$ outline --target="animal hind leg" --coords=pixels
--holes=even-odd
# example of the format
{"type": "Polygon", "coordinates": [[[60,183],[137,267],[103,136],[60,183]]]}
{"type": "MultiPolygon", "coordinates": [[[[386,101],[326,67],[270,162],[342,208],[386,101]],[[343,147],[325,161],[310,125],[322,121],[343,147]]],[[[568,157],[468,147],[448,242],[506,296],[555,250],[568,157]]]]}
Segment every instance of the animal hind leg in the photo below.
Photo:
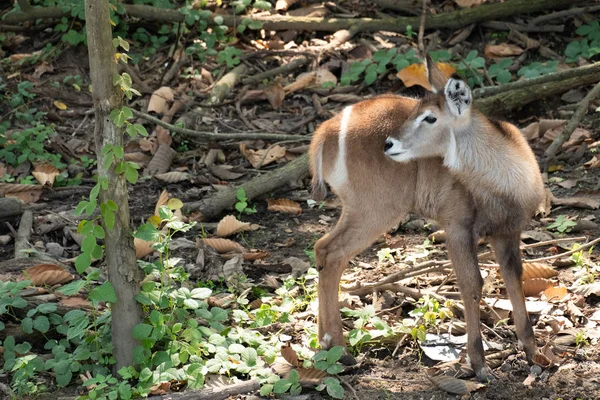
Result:
{"type": "Polygon", "coordinates": [[[489,238],[496,254],[497,261],[500,265],[500,271],[506,287],[513,310],[513,316],[516,328],[517,336],[530,362],[537,351],[533,329],[526,309],[525,300],[522,288],[522,264],[519,244],[520,236],[518,232],[510,235],[496,235],[489,238]]]}

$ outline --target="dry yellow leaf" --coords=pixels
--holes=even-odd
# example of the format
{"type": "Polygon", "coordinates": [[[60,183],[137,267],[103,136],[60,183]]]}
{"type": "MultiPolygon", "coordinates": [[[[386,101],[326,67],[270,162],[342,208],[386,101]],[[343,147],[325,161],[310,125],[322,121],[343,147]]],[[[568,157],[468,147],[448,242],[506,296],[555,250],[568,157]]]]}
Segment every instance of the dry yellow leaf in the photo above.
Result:
{"type": "Polygon", "coordinates": [[[564,298],[568,296],[568,291],[566,287],[550,287],[543,291],[545,296],[548,301],[560,301],[564,299],[564,298]]]}
{"type": "Polygon", "coordinates": [[[51,164],[43,164],[37,166],[32,172],[32,174],[36,180],[41,184],[39,185],[44,185],[48,184],[48,186],[52,186],[54,182],[56,177],[60,174],[59,170],[51,164]]]}
{"type": "Polygon", "coordinates": [[[53,104],[57,109],[62,110],[67,110],[67,108],[68,108],[66,104],[60,101],[56,100],[53,103],[53,104]]]}
{"type": "Polygon", "coordinates": [[[524,281],[529,279],[538,278],[551,278],[557,276],[558,272],[552,268],[552,267],[542,263],[523,263],[523,267],[522,280],[524,281]]]}
{"type": "Polygon", "coordinates": [[[236,217],[232,215],[228,215],[223,218],[219,223],[216,230],[216,235],[219,237],[225,237],[233,235],[240,232],[247,231],[252,229],[249,223],[239,221],[236,217]]]}
{"type": "Polygon", "coordinates": [[[73,280],[74,276],[60,266],[53,264],[39,264],[23,271],[22,275],[22,279],[26,279],[31,280],[33,286],[38,286],[62,284],[67,283],[73,280]]]}
{"type": "Polygon", "coordinates": [[[548,288],[553,286],[555,284],[548,279],[542,278],[534,278],[528,279],[523,281],[523,292],[525,296],[536,296],[548,288]]]}
{"type": "Polygon", "coordinates": [[[268,210],[271,211],[279,212],[298,215],[302,214],[302,209],[299,203],[288,199],[267,199],[268,206],[268,210]]]}
{"type": "MultiPolygon", "coordinates": [[[[431,88],[426,71],[425,64],[421,63],[419,64],[413,64],[406,67],[397,73],[397,77],[402,80],[402,81],[407,88],[416,85],[421,86],[428,90],[431,90],[431,88]]],[[[449,77],[456,72],[455,68],[448,64],[444,63],[436,63],[436,67],[447,77],[449,77]]]]}

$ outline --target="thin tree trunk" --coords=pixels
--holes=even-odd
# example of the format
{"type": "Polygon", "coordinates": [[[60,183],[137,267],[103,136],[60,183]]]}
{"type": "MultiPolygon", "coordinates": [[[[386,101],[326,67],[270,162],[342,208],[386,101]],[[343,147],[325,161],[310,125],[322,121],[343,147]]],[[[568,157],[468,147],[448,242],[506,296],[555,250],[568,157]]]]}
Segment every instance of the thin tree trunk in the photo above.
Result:
{"type": "Polygon", "coordinates": [[[111,110],[122,107],[122,95],[118,87],[113,85],[113,78],[117,73],[110,21],[109,4],[108,0],[85,0],[85,6],[90,72],[93,88],[93,96],[95,112],[95,127],[94,136],[98,161],[98,173],[100,179],[107,178],[109,183],[108,190],[100,190],[100,202],[111,200],[118,205],[114,226],[110,231],[106,226],[105,253],[109,280],[115,289],[118,303],[111,304],[113,353],[116,359],[115,370],[133,364],[133,350],[139,343],[133,339],[133,329],[142,319],[141,307],[134,298],[139,291],[141,275],[136,263],[133,239],[129,223],[128,193],[125,177],[121,174],[116,174],[113,165],[106,170],[102,150],[105,145],[123,146],[123,132],[114,125],[109,117],[111,110]]]}

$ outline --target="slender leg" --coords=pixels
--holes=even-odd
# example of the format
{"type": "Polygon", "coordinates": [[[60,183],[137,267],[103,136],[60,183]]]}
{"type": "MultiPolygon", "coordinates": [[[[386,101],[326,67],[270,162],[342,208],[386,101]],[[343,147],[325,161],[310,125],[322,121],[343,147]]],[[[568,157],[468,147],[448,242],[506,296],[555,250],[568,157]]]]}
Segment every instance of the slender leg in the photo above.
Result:
{"type": "Polygon", "coordinates": [[[507,292],[513,308],[513,316],[519,341],[525,351],[527,358],[530,362],[537,351],[534,335],[531,323],[526,309],[525,300],[522,288],[522,264],[519,243],[519,239],[520,235],[517,231],[514,235],[499,235],[491,237],[490,240],[496,254],[497,260],[500,265],[500,271],[506,286],[507,292]]]}
{"type": "Polygon", "coordinates": [[[318,291],[319,305],[318,325],[320,344],[326,349],[336,346],[345,346],[342,322],[339,307],[338,295],[340,279],[349,259],[366,248],[381,235],[396,224],[404,216],[397,213],[390,218],[389,209],[374,206],[371,210],[357,212],[345,207],[337,224],[333,230],[315,243],[315,259],[319,273],[318,291]]]}
{"type": "Polygon", "coordinates": [[[483,280],[479,270],[476,252],[476,236],[469,226],[454,225],[447,228],[447,247],[457,279],[464,305],[468,337],[467,350],[471,365],[478,379],[483,382],[487,382],[490,378],[490,372],[486,365],[485,361],[482,337],[480,329],[480,303],[482,295],[483,280]]]}

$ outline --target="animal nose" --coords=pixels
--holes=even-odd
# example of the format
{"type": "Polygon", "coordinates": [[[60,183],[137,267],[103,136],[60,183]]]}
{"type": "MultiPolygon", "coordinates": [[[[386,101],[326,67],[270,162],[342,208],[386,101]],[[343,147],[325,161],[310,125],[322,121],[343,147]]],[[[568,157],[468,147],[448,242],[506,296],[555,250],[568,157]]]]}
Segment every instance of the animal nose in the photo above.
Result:
{"type": "Polygon", "coordinates": [[[385,151],[387,151],[392,148],[394,144],[390,138],[387,138],[385,143],[384,150],[385,151]]]}

